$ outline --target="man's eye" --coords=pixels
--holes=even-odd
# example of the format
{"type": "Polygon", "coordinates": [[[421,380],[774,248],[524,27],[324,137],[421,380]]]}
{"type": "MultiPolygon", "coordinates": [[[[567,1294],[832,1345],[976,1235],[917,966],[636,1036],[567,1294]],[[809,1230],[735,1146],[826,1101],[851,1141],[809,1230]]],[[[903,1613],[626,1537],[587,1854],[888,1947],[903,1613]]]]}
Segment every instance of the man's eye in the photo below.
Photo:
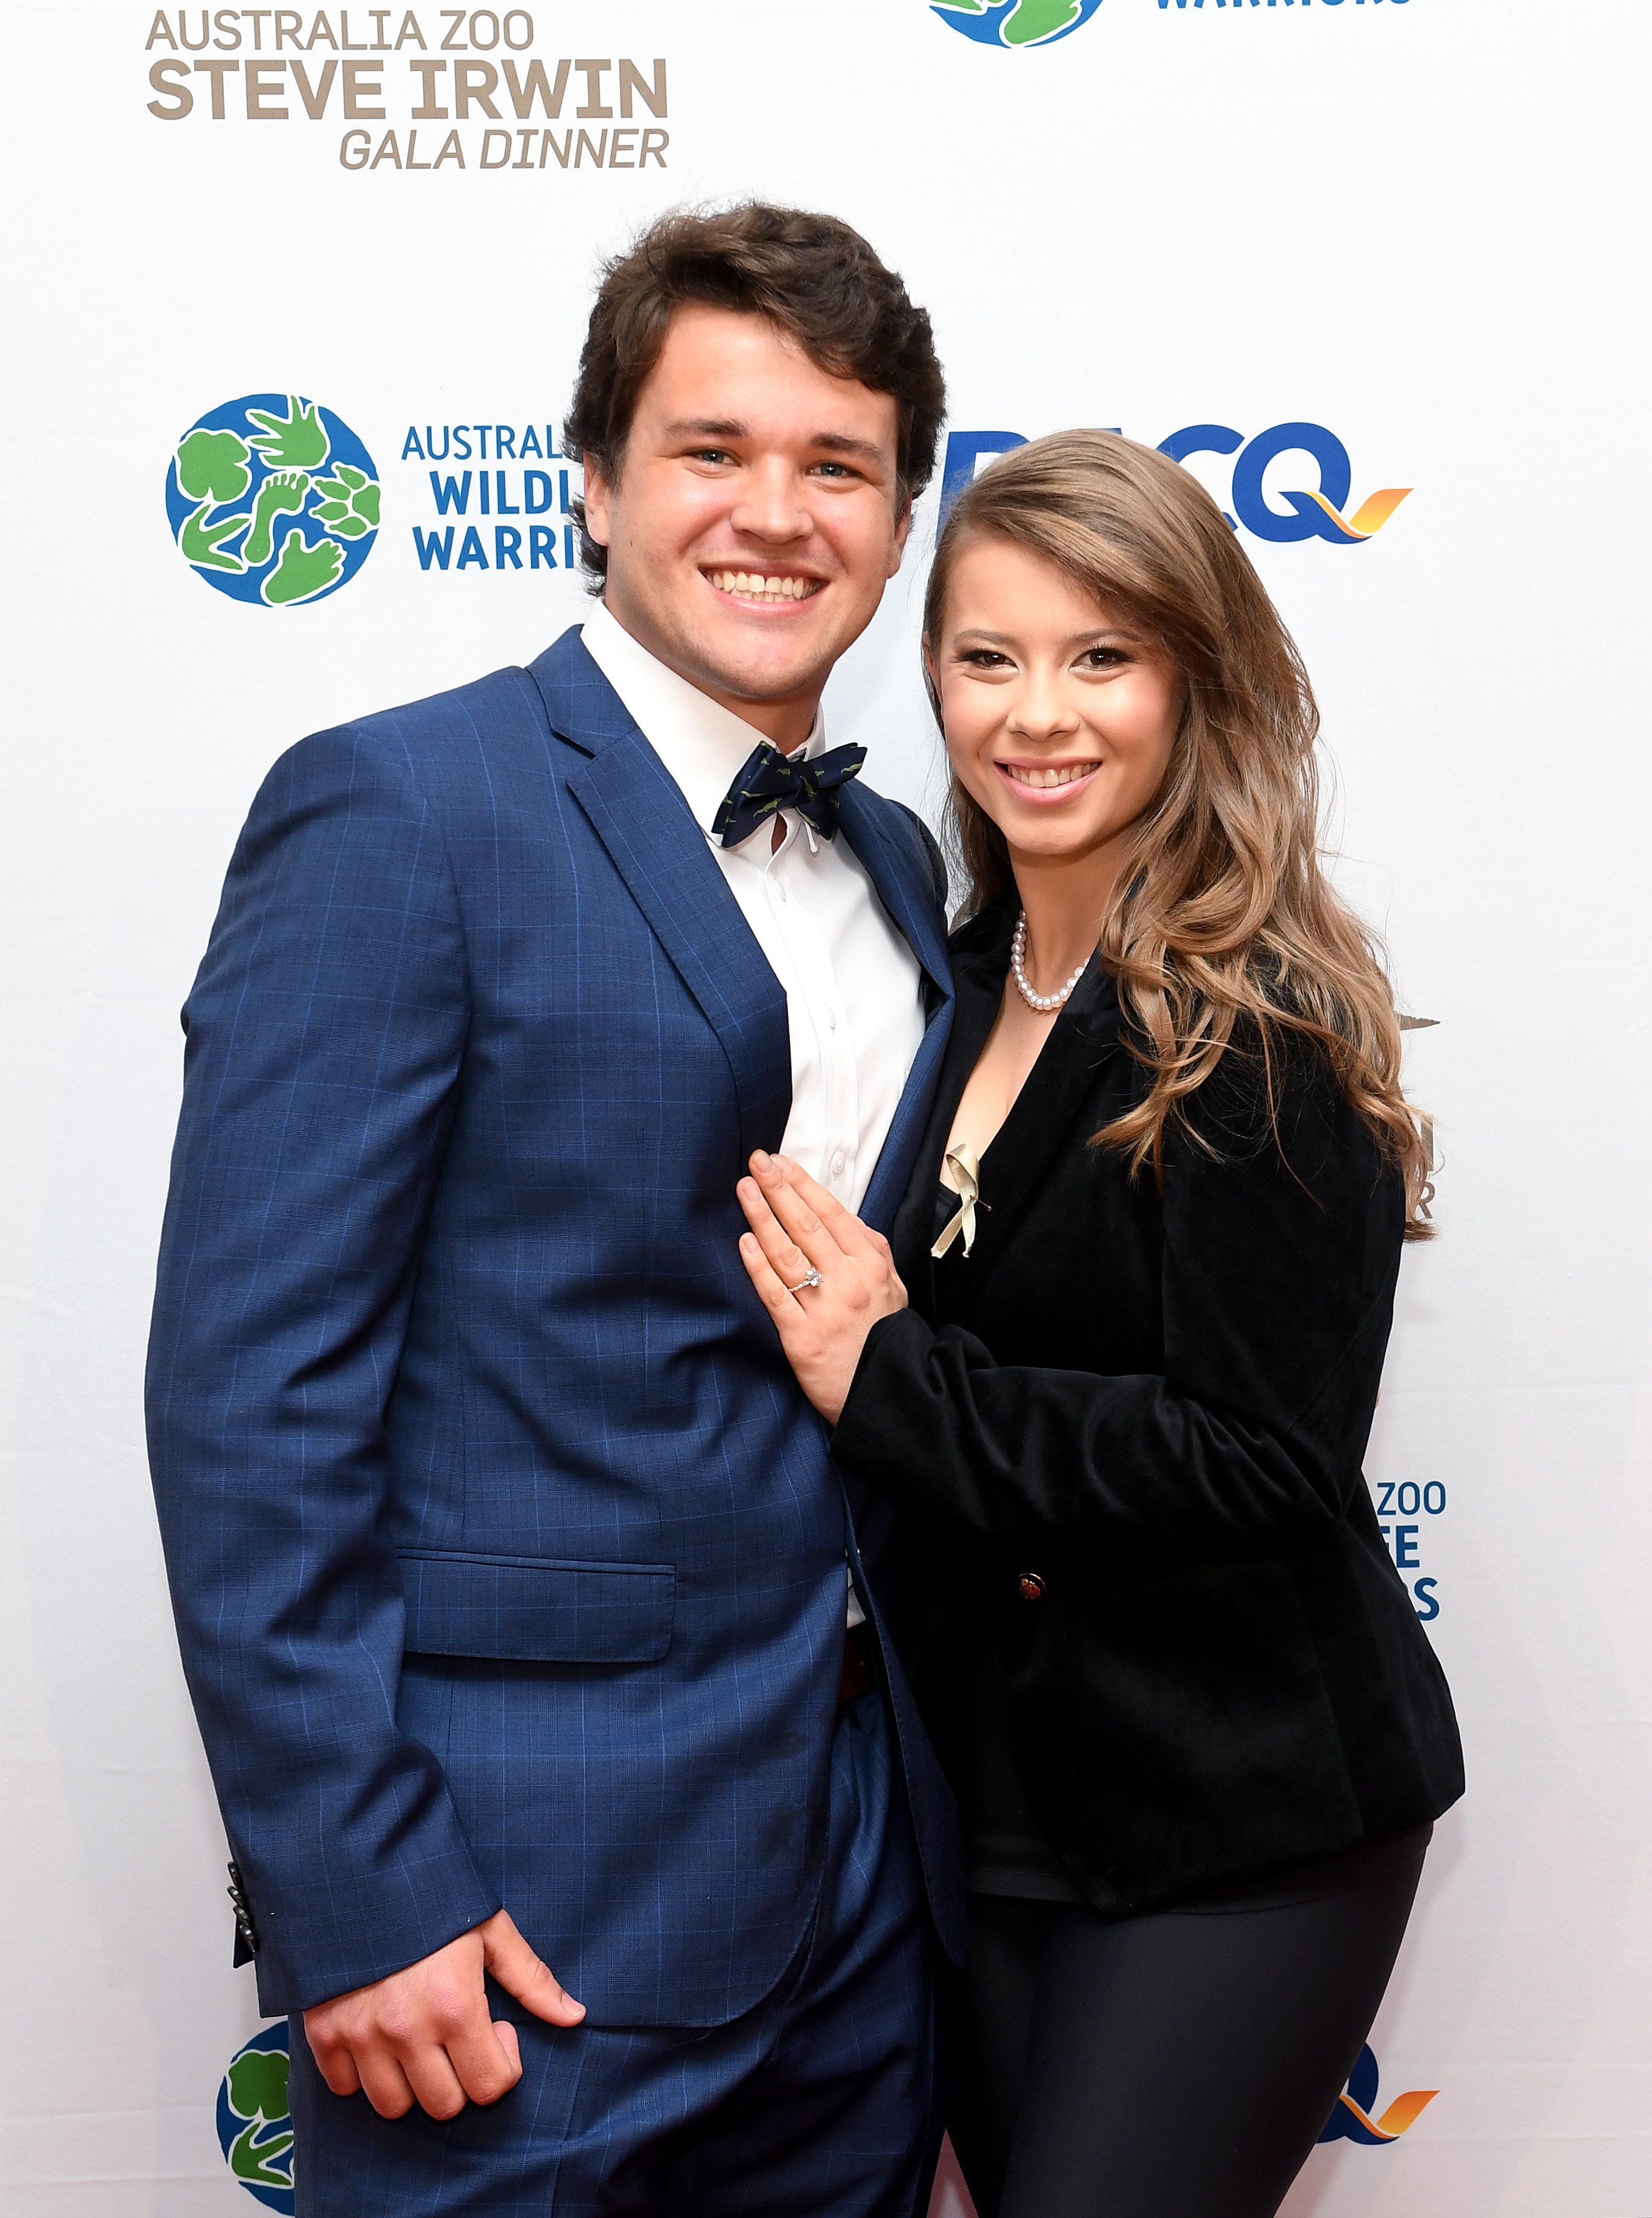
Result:
{"type": "Polygon", "coordinates": [[[847,480],[857,474],[851,468],[839,462],[830,462],[819,463],[814,467],[818,474],[847,480]]]}
{"type": "Polygon", "coordinates": [[[690,458],[712,463],[720,463],[732,461],[733,457],[727,450],[708,448],[691,451],[690,458]]]}

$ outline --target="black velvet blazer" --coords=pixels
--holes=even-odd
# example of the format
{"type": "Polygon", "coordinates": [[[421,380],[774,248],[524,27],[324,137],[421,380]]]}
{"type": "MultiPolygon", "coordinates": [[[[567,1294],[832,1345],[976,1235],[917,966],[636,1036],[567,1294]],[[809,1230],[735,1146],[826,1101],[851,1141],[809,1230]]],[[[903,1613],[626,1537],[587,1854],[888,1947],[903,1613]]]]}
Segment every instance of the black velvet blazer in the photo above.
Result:
{"type": "Polygon", "coordinates": [[[931,1248],[940,1167],[957,1102],[990,1031],[1007,971],[1010,920],[994,914],[954,935],[957,1013],[930,1128],[893,1241],[912,1305],[870,1334],[832,1441],[838,1462],[901,1508],[904,1642],[914,1685],[943,1756],[961,1777],[968,1645],[990,1640],[1005,1683],[1014,1757],[1033,1813],[1089,1899],[1104,1912],[1140,1911],[1227,1881],[1263,1877],[1428,1823],[1462,1793],[1461,1748],[1444,1676],[1384,1546],[1361,1471],[1389,1329],[1404,1213],[1400,1181],[1327,1072],[1301,1050],[1281,1081],[1278,1139],[1269,1129],[1255,1060],[1231,1052],[1195,1097],[1197,1126],[1220,1159],[1181,1137],[1169,1142],[1162,1184],[1086,1141],[1143,1089],[1142,1069],[1121,1042],[1117,990],[1092,963],[981,1163],[982,1213],[967,1274],[970,1329],[939,1317],[931,1248]]]}

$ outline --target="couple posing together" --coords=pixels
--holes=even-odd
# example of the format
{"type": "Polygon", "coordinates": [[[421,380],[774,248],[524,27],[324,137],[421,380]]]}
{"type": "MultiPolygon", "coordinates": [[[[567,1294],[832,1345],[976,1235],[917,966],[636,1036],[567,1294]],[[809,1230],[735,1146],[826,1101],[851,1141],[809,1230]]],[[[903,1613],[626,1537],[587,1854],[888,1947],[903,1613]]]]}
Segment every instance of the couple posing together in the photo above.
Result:
{"type": "Polygon", "coordinates": [[[944,412],[929,320],[857,234],[829,218],[758,206],[663,220],[604,276],[566,432],[585,466],[585,554],[601,598],[536,663],[309,738],[278,762],[253,806],[185,1016],[188,1058],[148,1374],[152,1457],[184,1658],[232,1846],[238,1924],[267,2013],[291,2013],[299,2209],[319,2218],[920,2218],[948,2126],[982,2218],[1259,2218],[1277,2209],[1355,2061],[1396,1958],[1433,1820],[1461,1791],[1451,1701],[1361,1482],[1403,1238],[1420,1230],[1427,1163],[1403,1094],[1390,988],[1318,864],[1312,694],[1280,621],[1216,505],[1182,468],[1115,435],[1077,431],[1012,452],[962,493],[941,535],[925,608],[924,666],[949,755],[964,908],[950,939],[936,844],[822,729],[820,691],[897,571],[944,412]]]}

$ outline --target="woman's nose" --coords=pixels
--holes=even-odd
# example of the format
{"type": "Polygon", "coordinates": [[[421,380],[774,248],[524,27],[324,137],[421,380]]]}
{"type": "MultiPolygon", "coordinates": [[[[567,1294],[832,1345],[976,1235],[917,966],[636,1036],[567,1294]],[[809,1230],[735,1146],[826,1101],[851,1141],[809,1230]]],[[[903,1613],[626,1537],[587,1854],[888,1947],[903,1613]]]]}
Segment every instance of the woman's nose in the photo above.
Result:
{"type": "Polygon", "coordinates": [[[1018,689],[1007,722],[1009,730],[1032,740],[1053,740],[1070,735],[1078,727],[1079,718],[1063,688],[1055,681],[1030,674],[1018,689]]]}

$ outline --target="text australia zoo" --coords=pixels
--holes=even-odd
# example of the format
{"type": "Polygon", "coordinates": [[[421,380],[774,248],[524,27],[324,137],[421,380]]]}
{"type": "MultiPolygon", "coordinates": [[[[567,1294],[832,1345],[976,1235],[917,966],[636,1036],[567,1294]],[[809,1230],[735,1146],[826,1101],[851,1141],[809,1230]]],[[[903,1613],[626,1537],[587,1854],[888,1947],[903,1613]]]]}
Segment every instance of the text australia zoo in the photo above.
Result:
{"type": "Polygon", "coordinates": [[[163,121],[343,123],[337,160],[351,170],[636,169],[668,164],[666,60],[536,56],[533,16],[524,10],[207,9],[157,9],[146,40],[151,114],[163,121]]]}

